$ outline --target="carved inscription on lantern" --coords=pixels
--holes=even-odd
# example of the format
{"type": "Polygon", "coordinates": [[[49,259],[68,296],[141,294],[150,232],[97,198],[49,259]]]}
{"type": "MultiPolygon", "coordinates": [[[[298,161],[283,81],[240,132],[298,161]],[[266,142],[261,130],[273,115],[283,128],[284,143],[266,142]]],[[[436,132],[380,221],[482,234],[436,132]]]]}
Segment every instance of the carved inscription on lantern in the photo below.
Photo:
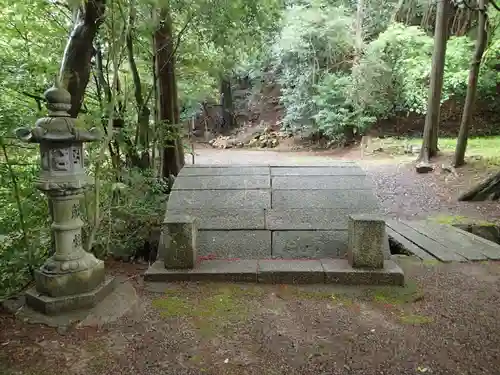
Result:
{"type": "Polygon", "coordinates": [[[81,147],[75,146],[73,146],[72,149],[72,160],[74,165],[78,167],[83,166],[82,159],[82,151],[81,147]]]}
{"type": "Polygon", "coordinates": [[[70,171],[71,169],[70,164],[71,166],[70,157],[70,148],[58,148],[51,150],[51,169],[54,171],[70,171]]]}

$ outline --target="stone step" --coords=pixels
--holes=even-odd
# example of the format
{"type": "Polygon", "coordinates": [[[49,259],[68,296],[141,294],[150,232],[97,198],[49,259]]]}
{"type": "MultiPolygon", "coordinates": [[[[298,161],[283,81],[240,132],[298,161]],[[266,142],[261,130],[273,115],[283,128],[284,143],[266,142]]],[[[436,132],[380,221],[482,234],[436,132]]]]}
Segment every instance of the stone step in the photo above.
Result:
{"type": "Polygon", "coordinates": [[[219,259],[200,261],[195,268],[184,270],[166,270],[162,261],[157,261],[147,270],[144,276],[145,281],[152,282],[182,282],[189,281],[198,282],[202,281],[217,282],[251,282],[267,284],[323,284],[368,285],[385,285],[404,286],[404,275],[402,270],[393,260],[385,260],[383,269],[378,270],[356,269],[351,267],[346,259],[320,259],[302,260],[292,259],[288,260],[260,259],[219,259]]]}

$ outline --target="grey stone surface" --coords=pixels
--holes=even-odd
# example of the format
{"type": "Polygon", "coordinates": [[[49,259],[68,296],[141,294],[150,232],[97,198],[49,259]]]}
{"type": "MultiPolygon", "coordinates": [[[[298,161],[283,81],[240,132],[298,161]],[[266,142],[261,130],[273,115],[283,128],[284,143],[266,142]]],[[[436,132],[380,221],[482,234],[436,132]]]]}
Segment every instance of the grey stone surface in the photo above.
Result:
{"type": "MultiPolygon", "coordinates": [[[[265,209],[218,209],[202,210],[195,208],[186,208],[186,209],[175,211],[170,210],[167,214],[172,215],[186,214],[197,218],[199,230],[255,230],[262,230],[266,229],[265,224],[265,209]]],[[[347,220],[346,222],[346,229],[347,227],[347,220]]]]}
{"type": "MultiPolygon", "coordinates": [[[[199,226],[197,251],[200,259],[214,257],[218,259],[231,258],[248,259],[271,258],[296,258],[345,257],[347,253],[347,216],[354,213],[379,213],[379,206],[362,169],[353,162],[337,161],[334,166],[331,161],[312,166],[297,162],[297,165],[271,166],[192,166],[183,168],[177,179],[169,200],[167,216],[189,215],[197,218],[199,226]],[[263,187],[262,182],[268,182],[272,173],[271,189],[249,189],[249,187],[263,187]],[[245,180],[254,182],[245,185],[245,180]]],[[[389,258],[388,247],[385,255],[389,258]]]]}
{"type": "Polygon", "coordinates": [[[348,222],[348,215],[354,213],[362,213],[367,210],[363,207],[354,207],[350,209],[341,208],[339,209],[325,208],[299,208],[283,210],[277,209],[266,210],[266,228],[270,230],[347,230],[348,222]]]}
{"type": "Polygon", "coordinates": [[[365,172],[358,166],[350,164],[352,165],[329,167],[305,167],[307,166],[299,167],[271,167],[271,176],[365,176],[365,172]]]}
{"type": "Polygon", "coordinates": [[[56,328],[61,333],[65,332],[69,327],[75,324],[79,327],[89,326],[98,327],[108,323],[114,322],[126,315],[130,319],[135,319],[140,308],[138,305],[138,297],[134,287],[131,283],[118,277],[115,282],[116,287],[100,302],[90,309],[80,309],[59,313],[56,315],[47,315],[34,310],[27,306],[25,297],[5,301],[3,305],[5,309],[21,320],[33,324],[41,324],[56,328]]]}
{"type": "Polygon", "coordinates": [[[198,234],[197,219],[190,216],[180,216],[168,215],[163,224],[167,226],[163,241],[164,241],[165,251],[161,251],[164,256],[164,264],[166,268],[179,269],[193,268],[197,258],[197,238],[198,234]]]}
{"type": "Polygon", "coordinates": [[[386,260],[382,269],[371,270],[369,269],[354,268],[349,264],[348,260],[342,259],[322,259],[321,261],[325,274],[325,283],[335,283],[349,285],[384,285],[405,286],[404,274],[401,268],[393,260],[386,260]]]}
{"type": "Polygon", "coordinates": [[[320,157],[313,160],[308,156],[305,158],[297,157],[297,158],[285,161],[277,161],[268,165],[271,167],[288,167],[292,168],[297,167],[305,167],[309,168],[320,167],[360,167],[355,161],[325,159],[320,157]]]}
{"type": "Polygon", "coordinates": [[[253,259],[265,258],[271,256],[271,232],[266,230],[261,230],[249,231],[245,230],[237,231],[223,231],[199,231],[198,238],[199,251],[198,252],[200,256],[213,256],[224,259],[232,258],[253,259]]]}
{"type": "Polygon", "coordinates": [[[76,310],[92,308],[104,299],[108,295],[112,292],[116,285],[114,277],[107,277],[102,284],[89,292],[68,296],[52,297],[39,293],[35,287],[28,289],[25,294],[26,304],[33,309],[44,314],[51,315],[55,315],[76,310]]]}
{"type": "Polygon", "coordinates": [[[344,208],[351,209],[363,207],[367,213],[377,212],[379,206],[371,190],[272,190],[272,208],[281,210],[295,208],[344,208]]]}
{"type": "Polygon", "coordinates": [[[347,249],[347,240],[348,236],[346,230],[341,230],[337,231],[272,231],[272,257],[277,258],[291,259],[304,258],[340,257],[345,256],[347,249]]]}
{"type": "Polygon", "coordinates": [[[89,311],[88,315],[77,325],[78,328],[85,327],[102,327],[102,326],[116,321],[125,315],[130,315],[131,318],[140,311],[139,298],[133,285],[129,282],[122,283],[117,283],[115,290],[89,311]]]}
{"type": "Polygon", "coordinates": [[[176,180],[174,187],[175,190],[216,190],[247,189],[267,189],[271,188],[270,175],[239,175],[237,176],[184,176],[176,180]]]}
{"type": "Polygon", "coordinates": [[[258,271],[258,283],[285,284],[309,284],[324,283],[325,280],[323,268],[321,262],[317,260],[297,260],[293,261],[283,260],[259,260],[258,271]]]}
{"type": "Polygon", "coordinates": [[[270,167],[268,166],[210,166],[185,166],[181,171],[177,177],[190,176],[227,176],[250,175],[270,175],[270,167]]]}
{"type": "Polygon", "coordinates": [[[194,269],[184,270],[166,270],[161,262],[155,262],[146,272],[144,276],[145,281],[161,282],[178,281],[217,281],[221,282],[225,281],[234,282],[257,282],[257,274],[258,260],[205,260],[198,263],[194,269]]]}
{"type": "Polygon", "coordinates": [[[253,208],[251,209],[267,208],[271,208],[271,194],[269,190],[187,190],[185,191],[172,191],[169,198],[168,207],[169,210],[178,211],[185,209],[197,208],[203,210],[231,208],[229,209],[253,208]]]}
{"type": "Polygon", "coordinates": [[[380,218],[370,215],[358,215],[349,215],[348,230],[348,256],[349,264],[355,268],[368,268],[372,269],[383,268],[384,264],[384,252],[385,242],[387,239],[387,235],[385,227],[385,221],[380,218]]]}
{"type": "Polygon", "coordinates": [[[311,189],[320,190],[336,190],[351,189],[355,190],[370,189],[371,185],[370,181],[364,176],[274,176],[272,179],[272,186],[273,190],[313,190],[311,189]]]}
{"type": "Polygon", "coordinates": [[[103,283],[105,276],[104,262],[99,260],[96,264],[86,269],[73,272],[59,273],[46,273],[43,267],[35,271],[35,281],[39,292],[52,297],[60,297],[85,293],[89,292],[93,290],[103,283]]]}

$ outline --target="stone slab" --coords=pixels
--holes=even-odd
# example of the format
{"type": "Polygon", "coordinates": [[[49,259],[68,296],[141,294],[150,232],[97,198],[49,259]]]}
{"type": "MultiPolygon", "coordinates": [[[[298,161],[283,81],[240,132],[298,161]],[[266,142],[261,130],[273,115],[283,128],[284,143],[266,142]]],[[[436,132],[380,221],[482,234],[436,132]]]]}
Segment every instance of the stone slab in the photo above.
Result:
{"type": "Polygon", "coordinates": [[[282,284],[313,284],[324,283],[325,279],[322,265],[320,261],[316,260],[259,260],[257,277],[259,283],[282,284]]]}
{"type": "Polygon", "coordinates": [[[352,209],[310,208],[299,208],[283,210],[275,209],[266,210],[265,216],[266,228],[270,230],[347,230],[348,226],[348,215],[355,213],[362,213],[367,210],[363,207],[353,207],[352,209]]]}
{"type": "Polygon", "coordinates": [[[198,231],[198,254],[202,257],[213,257],[225,259],[232,258],[250,259],[267,258],[271,257],[271,231],[259,230],[249,231],[245,230],[237,231],[198,231]]]}
{"type": "Polygon", "coordinates": [[[186,281],[206,281],[229,282],[257,282],[257,274],[258,260],[209,260],[201,261],[195,268],[187,270],[167,270],[161,262],[154,262],[148,269],[144,275],[144,281],[161,282],[186,281]]]}
{"type": "Polygon", "coordinates": [[[287,158],[287,160],[273,162],[268,165],[271,167],[309,167],[307,168],[316,167],[359,167],[358,163],[354,161],[343,160],[337,159],[337,160],[321,157],[315,157],[307,156],[305,157],[287,158]]]}
{"type": "Polygon", "coordinates": [[[270,175],[270,166],[241,166],[186,166],[182,168],[177,178],[185,176],[228,176],[251,175],[270,175]]]}
{"type": "Polygon", "coordinates": [[[186,214],[197,218],[199,230],[262,230],[266,229],[265,216],[265,209],[216,209],[202,210],[195,208],[186,208],[178,211],[169,210],[167,214],[175,216],[179,215],[186,214]]]}
{"type": "Polygon", "coordinates": [[[26,291],[25,296],[27,305],[33,309],[44,314],[53,315],[70,311],[92,308],[104,299],[107,295],[111,293],[116,286],[116,282],[114,277],[106,277],[103,283],[93,290],[89,292],[69,296],[55,297],[51,297],[41,294],[33,287],[26,291]]]}
{"type": "Polygon", "coordinates": [[[343,259],[321,259],[321,263],[325,273],[325,283],[334,283],[348,285],[385,285],[404,286],[404,274],[401,268],[393,260],[386,260],[384,263],[384,268],[375,270],[363,269],[358,269],[351,267],[347,260],[343,259]]]}
{"type": "Polygon", "coordinates": [[[227,176],[221,176],[217,175],[215,176],[181,176],[177,178],[173,187],[174,190],[229,190],[236,189],[240,190],[251,189],[269,189],[271,186],[270,175],[249,175],[227,176]]]}
{"type": "Polygon", "coordinates": [[[343,166],[338,166],[330,167],[332,166],[318,167],[305,166],[295,167],[271,167],[271,176],[366,176],[365,172],[358,166],[351,164],[343,166]]]}
{"type": "Polygon", "coordinates": [[[357,190],[370,189],[371,185],[368,179],[364,176],[324,176],[276,176],[272,177],[272,186],[273,190],[337,190],[348,189],[357,190]]]}
{"type": "Polygon", "coordinates": [[[371,190],[277,190],[272,192],[272,208],[284,210],[295,208],[339,208],[351,209],[363,207],[366,213],[376,213],[379,208],[376,198],[371,190]]]}
{"type": "Polygon", "coordinates": [[[347,243],[348,237],[346,229],[336,231],[272,231],[272,254],[273,258],[282,258],[286,259],[307,258],[340,257],[345,257],[347,251],[347,243]]]}
{"type": "Polygon", "coordinates": [[[168,210],[181,211],[186,208],[189,209],[195,208],[202,209],[240,209],[244,208],[255,209],[263,209],[271,207],[271,194],[269,190],[187,190],[183,191],[172,191],[168,203],[168,210]]]}
{"type": "Polygon", "coordinates": [[[47,315],[32,309],[26,305],[26,299],[24,295],[18,298],[4,301],[3,306],[6,310],[22,321],[32,324],[42,324],[50,327],[57,328],[58,333],[64,333],[69,328],[77,324],[77,327],[99,327],[105,324],[116,322],[122,317],[126,315],[128,320],[138,320],[142,319],[141,308],[139,303],[139,298],[133,285],[124,277],[117,276],[115,281],[116,287],[100,302],[90,309],[84,309],[68,311],[54,315],[47,315]]]}

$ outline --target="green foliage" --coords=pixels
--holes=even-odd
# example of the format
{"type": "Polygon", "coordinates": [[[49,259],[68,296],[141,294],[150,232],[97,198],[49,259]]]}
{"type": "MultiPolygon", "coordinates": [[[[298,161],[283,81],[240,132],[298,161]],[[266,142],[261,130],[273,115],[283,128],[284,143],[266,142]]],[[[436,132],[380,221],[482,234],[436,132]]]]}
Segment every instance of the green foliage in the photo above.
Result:
{"type": "Polygon", "coordinates": [[[356,128],[359,130],[363,130],[374,122],[376,118],[367,116],[361,109],[352,99],[353,97],[351,93],[352,78],[349,74],[334,73],[330,74],[326,74],[316,86],[317,93],[313,98],[315,104],[318,111],[313,117],[317,126],[319,131],[323,134],[330,137],[340,134],[347,128],[356,128]]]}
{"type": "MultiPolygon", "coordinates": [[[[368,4],[364,13],[371,16],[363,19],[362,35],[368,43],[361,46],[361,52],[355,50],[355,10],[352,5],[310,0],[292,4],[284,13],[281,32],[276,38],[271,52],[274,62],[274,72],[282,88],[282,101],[286,110],[283,124],[285,128],[300,129],[305,127],[330,137],[343,133],[347,127],[362,132],[379,120],[388,118],[396,114],[413,112],[422,115],[426,114],[434,39],[423,29],[417,26],[409,26],[399,23],[389,23],[389,19],[380,4],[368,4]],[[369,11],[376,6],[381,13],[376,17],[369,11]]],[[[474,41],[467,36],[450,38],[448,42],[442,97],[442,101],[463,99],[466,93],[469,67],[474,48],[474,41]]],[[[493,50],[497,39],[493,38],[485,55],[478,86],[478,96],[483,99],[494,98],[499,74],[495,66],[499,52],[493,50]]],[[[394,3],[388,2],[385,7],[393,9],[394,3]]],[[[496,31],[494,21],[491,29],[496,31]]]]}
{"type": "MultiPolygon", "coordinates": [[[[173,133],[164,131],[165,125],[155,119],[154,70],[152,58],[155,53],[151,46],[151,38],[158,26],[157,18],[152,15],[153,8],[168,7],[172,21],[179,102],[184,103],[183,121],[198,111],[202,100],[218,98],[220,75],[232,70],[244,56],[256,54],[268,33],[276,28],[282,5],[281,0],[226,0],[164,1],[146,2],[131,0],[106,1],[106,16],[94,44],[102,57],[102,71],[94,64],[84,100],[84,112],[79,115],[82,126],[88,128],[96,126],[106,133],[109,114],[113,112],[108,91],[116,101],[115,111],[124,122],[123,127],[115,131],[110,144],[86,144],[87,171],[93,178],[98,171],[99,198],[90,187],[82,206],[85,221],[84,234],[95,233],[92,250],[102,258],[111,253],[126,257],[134,253],[149,236],[152,228],[157,226],[164,212],[168,189],[167,183],[157,177],[158,150],[173,133]],[[132,36],[133,56],[140,82],[135,80],[124,40],[127,32],[132,36]],[[139,103],[136,96],[138,89],[151,116],[141,123],[139,103]],[[154,160],[156,169],[137,169],[137,163],[145,154],[154,160]],[[112,87],[115,75],[119,80],[119,90],[112,87]],[[104,161],[99,155],[101,148],[104,152],[104,161]],[[117,70],[112,62],[118,62],[117,70]]],[[[12,0],[0,0],[0,46],[3,52],[0,56],[0,137],[6,140],[8,156],[13,173],[9,173],[6,157],[0,154],[0,298],[9,295],[30,280],[29,266],[38,267],[47,256],[51,247],[50,226],[47,198],[33,186],[38,173],[39,153],[37,145],[22,145],[12,137],[13,130],[20,126],[33,126],[37,118],[47,114],[40,99],[44,91],[54,83],[72,26],[72,15],[65,1],[20,2],[12,0]]]]}

